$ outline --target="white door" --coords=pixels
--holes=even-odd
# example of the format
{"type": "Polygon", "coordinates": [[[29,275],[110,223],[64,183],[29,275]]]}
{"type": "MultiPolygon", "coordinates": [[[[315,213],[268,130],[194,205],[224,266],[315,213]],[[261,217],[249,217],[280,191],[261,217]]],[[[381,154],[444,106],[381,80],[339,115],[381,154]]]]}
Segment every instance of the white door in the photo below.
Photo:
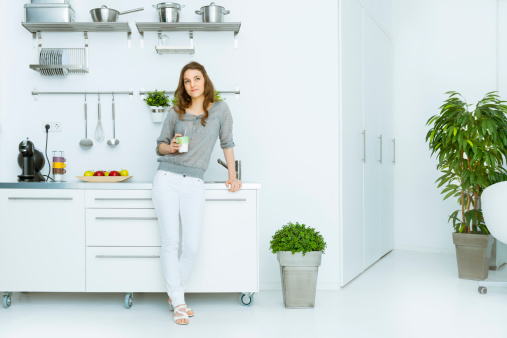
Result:
{"type": "Polygon", "coordinates": [[[0,214],[2,218],[0,225],[0,230],[2,241],[0,245],[0,266],[2,270],[0,274],[0,290],[4,291],[67,292],[85,292],[85,233],[84,194],[83,190],[57,189],[0,189],[0,214]]]}
{"type": "Polygon", "coordinates": [[[383,162],[381,166],[380,181],[380,216],[381,232],[380,241],[381,255],[384,255],[393,249],[394,245],[394,189],[393,185],[395,158],[395,140],[393,124],[393,49],[392,42],[387,35],[382,33],[379,40],[380,44],[379,57],[381,67],[380,78],[380,114],[381,118],[380,123],[381,131],[383,135],[383,162]]]}
{"type": "Polygon", "coordinates": [[[363,125],[363,22],[363,8],[354,0],[342,0],[340,6],[340,71],[341,75],[340,120],[340,149],[341,155],[340,160],[341,166],[340,185],[341,189],[340,196],[340,213],[341,285],[345,285],[362,272],[364,263],[363,240],[363,159],[364,152],[363,125]]]}

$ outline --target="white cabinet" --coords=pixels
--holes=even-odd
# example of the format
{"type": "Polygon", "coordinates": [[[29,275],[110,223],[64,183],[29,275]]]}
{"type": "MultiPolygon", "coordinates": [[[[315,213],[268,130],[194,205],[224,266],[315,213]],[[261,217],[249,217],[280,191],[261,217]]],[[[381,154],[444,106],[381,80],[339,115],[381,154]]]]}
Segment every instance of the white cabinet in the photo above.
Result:
{"type": "Polygon", "coordinates": [[[393,153],[392,100],[393,91],[392,80],[392,42],[356,0],[340,0],[340,99],[341,103],[340,120],[340,134],[341,164],[340,183],[341,285],[345,285],[393,248],[393,153]]]}
{"type": "MultiPolygon", "coordinates": [[[[0,249],[0,265],[4,272],[0,274],[0,290],[7,292],[29,291],[34,292],[125,292],[130,294],[134,292],[166,292],[161,260],[161,241],[157,215],[151,200],[151,189],[125,190],[47,189],[0,189],[0,231],[2,238],[0,249]]],[[[198,256],[190,282],[188,292],[235,292],[254,293],[259,291],[257,189],[246,189],[233,193],[212,186],[205,190],[206,199],[203,229],[198,256]]]]}
{"type": "Polygon", "coordinates": [[[2,240],[0,247],[0,265],[2,269],[0,276],[0,290],[10,291],[71,292],[85,292],[85,242],[84,233],[85,229],[84,208],[84,192],[79,190],[7,189],[0,189],[0,232],[2,240]]]}

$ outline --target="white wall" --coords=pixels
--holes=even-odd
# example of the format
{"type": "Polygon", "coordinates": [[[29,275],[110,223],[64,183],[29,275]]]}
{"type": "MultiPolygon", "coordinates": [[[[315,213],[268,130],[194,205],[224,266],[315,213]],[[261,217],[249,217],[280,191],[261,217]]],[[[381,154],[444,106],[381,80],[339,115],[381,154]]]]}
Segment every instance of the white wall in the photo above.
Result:
{"type": "Polygon", "coordinates": [[[393,16],[395,119],[396,151],[395,182],[395,248],[450,252],[454,251],[451,237],[452,225],[446,222],[450,213],[459,208],[456,201],[451,198],[445,201],[434,181],[441,175],[436,169],[437,159],[431,158],[425,138],[428,128],[425,124],[429,117],[439,112],[439,108],[447,96],[443,93],[453,90],[461,93],[469,103],[474,103],[486,93],[496,89],[497,70],[496,65],[496,0],[451,0],[443,1],[393,0],[393,16]]]}
{"type": "MultiPolygon", "coordinates": [[[[313,7],[313,15],[307,15],[308,3],[303,1],[282,2],[260,1],[255,4],[224,0],[219,4],[232,11],[225,20],[242,22],[238,49],[233,49],[233,34],[229,32],[194,32],[196,54],[191,58],[187,55],[157,55],[154,50],[156,32],[146,33],[145,48],[140,49],[138,33],[132,21],[157,21],[156,12],[146,0],[111,0],[106,4],[111,8],[125,10],[144,6],[146,11],[122,16],[120,20],[129,20],[133,29],[132,49],[127,49],[126,33],[89,33],[90,74],[63,78],[43,78],[27,66],[37,60],[31,34],[20,25],[23,20],[23,4],[19,2],[2,3],[0,11],[4,47],[0,56],[0,181],[15,181],[20,170],[16,162],[18,143],[28,135],[39,149],[44,149],[45,137],[41,125],[43,121],[60,121],[64,132],[50,134],[48,150],[64,150],[68,161],[68,181],[88,170],[128,168],[135,181],[151,181],[157,167],[154,147],[161,125],[152,123],[147,108],[136,92],[133,102],[125,96],[116,96],[117,125],[115,133],[121,144],[112,150],[104,143],[95,145],[87,152],[77,146],[83,135],[83,96],[40,96],[39,101],[34,101],[31,92],[34,87],[42,91],[129,90],[175,89],[180,68],[191,59],[203,62],[217,89],[230,90],[240,86],[241,96],[224,95],[233,113],[237,159],[243,160],[243,180],[262,183],[260,213],[260,270],[261,288],[281,288],[277,257],[269,252],[269,241],[276,230],[289,221],[306,223],[322,233],[328,245],[319,274],[319,288],[339,288],[338,225],[338,4],[332,0],[321,1],[313,7]],[[312,139],[317,136],[324,140],[317,145],[312,139]]],[[[83,47],[83,33],[43,33],[43,47],[83,47]]],[[[71,3],[76,11],[76,21],[90,21],[88,11],[103,4],[102,0],[77,1],[71,3]]],[[[216,163],[216,158],[223,157],[219,148],[215,150],[205,179],[226,179],[226,170],[216,163]]],[[[195,0],[188,0],[182,12],[180,22],[200,21],[194,11],[204,4],[195,0]]],[[[110,96],[103,96],[102,118],[107,140],[112,133],[110,96]]],[[[97,120],[96,96],[89,96],[89,136],[93,135],[97,120]]],[[[188,44],[187,34],[168,34],[175,44],[188,44]]]]}
{"type": "Polygon", "coordinates": [[[392,39],[392,0],[358,0],[364,9],[381,28],[388,37],[392,39]]]}

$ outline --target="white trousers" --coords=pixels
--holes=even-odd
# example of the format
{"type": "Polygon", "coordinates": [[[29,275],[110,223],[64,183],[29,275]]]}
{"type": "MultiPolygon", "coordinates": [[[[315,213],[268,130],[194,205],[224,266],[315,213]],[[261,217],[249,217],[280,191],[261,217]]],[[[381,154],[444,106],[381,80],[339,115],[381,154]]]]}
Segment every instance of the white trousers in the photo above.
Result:
{"type": "Polygon", "coordinates": [[[158,217],[162,243],[162,253],[161,257],[167,292],[174,306],[185,303],[184,295],[197,257],[201,234],[205,201],[204,182],[200,179],[179,174],[158,170],[153,181],[152,198],[158,217]],[[182,231],[181,242],[181,255],[178,260],[180,240],[180,218],[182,231]]]}

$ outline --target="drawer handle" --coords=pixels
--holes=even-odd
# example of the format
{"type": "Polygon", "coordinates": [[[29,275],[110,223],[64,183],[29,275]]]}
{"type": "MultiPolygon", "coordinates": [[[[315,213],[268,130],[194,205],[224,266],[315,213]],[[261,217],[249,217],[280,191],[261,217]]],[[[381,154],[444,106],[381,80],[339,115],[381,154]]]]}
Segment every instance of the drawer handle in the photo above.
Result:
{"type": "Polygon", "coordinates": [[[206,199],[206,201],[245,201],[248,199],[244,198],[242,199],[206,199]]]}
{"type": "Polygon", "coordinates": [[[149,256],[147,255],[96,255],[96,258],[160,258],[160,256],[154,255],[149,256]]]}
{"type": "Polygon", "coordinates": [[[158,220],[158,218],[156,217],[95,217],[96,220],[158,220]]]}
{"type": "Polygon", "coordinates": [[[73,198],[71,197],[8,197],[9,200],[73,200],[73,198]]]}
{"type": "Polygon", "coordinates": [[[96,201],[107,201],[120,200],[124,201],[125,200],[152,200],[152,198],[95,198],[96,201]]]}

